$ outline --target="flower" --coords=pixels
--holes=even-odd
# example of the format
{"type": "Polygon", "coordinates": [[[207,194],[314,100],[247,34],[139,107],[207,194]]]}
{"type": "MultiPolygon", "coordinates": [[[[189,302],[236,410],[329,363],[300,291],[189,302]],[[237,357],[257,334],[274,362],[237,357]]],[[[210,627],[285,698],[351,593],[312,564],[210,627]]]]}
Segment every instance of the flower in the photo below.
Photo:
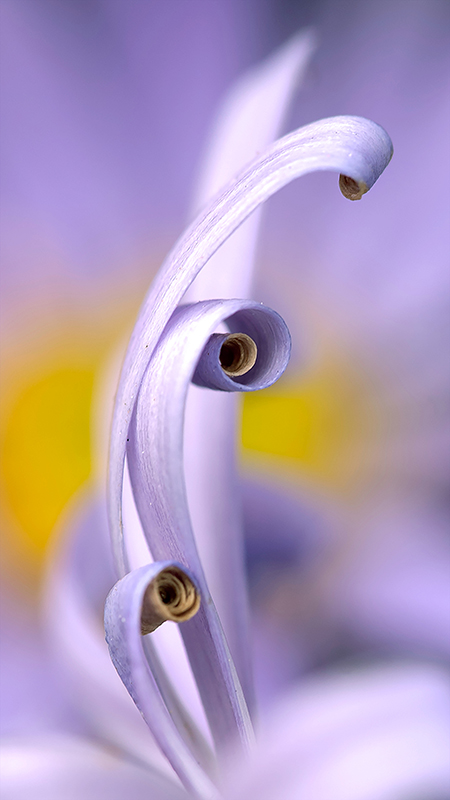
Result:
{"type": "MultiPolygon", "coordinates": [[[[117,587],[107,605],[107,636],[116,665],[184,784],[201,796],[214,796],[216,773],[211,764],[210,743],[201,736],[187,716],[151,643],[156,633],[142,641],[138,627],[142,594],[149,582],[175,568],[172,557],[191,572],[192,584],[203,595],[199,613],[184,628],[193,668],[219,752],[225,748],[234,728],[245,746],[251,736],[246,707],[217,618],[209,601],[207,585],[186,524],[185,500],[180,482],[181,415],[186,383],[200,358],[194,378],[198,383],[229,388],[230,378],[210,359],[211,349],[231,345],[222,330],[213,340],[207,337],[224,318],[239,322],[238,331],[252,335],[272,374],[257,377],[270,382],[288,356],[288,337],[283,323],[276,314],[247,300],[204,301],[180,310],[166,307],[171,285],[167,278],[159,281],[164,302],[149,304],[142,315],[145,338],[139,329],[128,359],[130,382],[125,371],[112,440],[111,523],[116,526],[123,488],[113,478],[119,474],[126,438],[130,477],[136,503],[155,557],[172,559],[159,567],[136,566],[147,558],[138,525],[129,519],[135,512],[129,489],[125,484],[125,538],[123,544],[118,536],[116,552],[120,567],[136,567],[117,587]],[[151,333],[158,342],[148,370],[143,362],[138,380],[139,349],[150,351],[151,333]],[[267,331],[276,335],[275,348],[267,331]]],[[[308,712],[307,692],[292,695],[248,766],[240,763],[241,755],[233,754],[234,766],[228,768],[223,794],[232,798],[250,794],[271,797],[278,791],[287,796],[329,796],[329,779],[347,796],[401,791],[423,784],[427,791],[440,791],[444,782],[440,707],[447,693],[439,670],[400,668],[350,678],[332,677],[325,710],[320,708],[320,696],[327,684],[322,680],[308,712]],[[354,774],[354,759],[347,764],[338,755],[322,776],[324,760],[320,742],[330,734],[329,716],[338,718],[337,735],[356,730],[355,738],[361,738],[361,728],[385,725],[391,711],[399,722],[394,743],[397,771],[381,775],[377,785],[373,776],[389,745],[387,737],[363,739],[356,764],[369,765],[367,778],[354,774]],[[316,726],[322,769],[305,768],[316,756],[307,748],[316,726]],[[405,745],[424,754],[415,773],[401,751],[405,745]],[[415,723],[405,728],[403,707],[415,693],[420,699],[411,712],[415,723]],[[301,752],[304,769],[299,776],[296,760],[301,752]],[[298,722],[300,717],[309,720],[304,732],[298,722]],[[425,732],[433,746],[424,749],[425,732]]],[[[160,764],[138,716],[132,714],[104,666],[104,655],[95,636],[90,636],[90,608],[113,581],[110,565],[88,572],[93,546],[92,531],[103,526],[102,513],[83,504],[82,516],[67,556],[65,569],[53,573],[53,618],[68,653],[77,630],[76,645],[84,650],[85,673],[82,678],[85,703],[92,691],[94,716],[103,714],[110,738],[117,738],[129,755],[160,764]]],[[[250,703],[244,600],[241,577],[234,562],[218,561],[218,554],[230,557],[223,535],[205,562],[205,573],[216,583],[233,655],[250,703]],[[231,601],[222,588],[230,585],[230,575],[235,577],[231,601]],[[235,621],[241,623],[237,632],[232,630],[235,621]]],[[[197,428],[210,415],[219,418],[228,437],[234,412],[224,412],[221,395],[194,388],[189,421],[197,420],[197,428]]],[[[140,770],[127,769],[125,780],[164,796],[177,796],[177,783],[165,784],[150,768],[144,778],[140,770]]],[[[194,225],[192,238],[182,241],[188,254],[210,243],[214,226],[196,229],[194,225]]],[[[190,441],[201,446],[205,468],[217,443],[204,432],[190,441]]],[[[67,770],[75,768],[90,754],[69,747],[65,750],[67,770]]],[[[217,497],[211,497],[203,526],[219,518],[217,497]]],[[[354,135],[365,121],[344,119],[329,125],[341,125],[354,135]]],[[[175,684],[182,689],[182,699],[189,705],[188,675],[175,684]]],[[[297,144],[295,137],[272,149],[272,159],[283,153],[283,146],[297,144]]],[[[121,794],[122,787],[107,781],[108,796],[121,794]]],[[[234,485],[224,484],[226,501],[235,500],[234,485]]],[[[195,460],[196,449],[188,439],[187,450],[195,460]]],[[[239,390],[250,386],[237,374],[239,390]]],[[[233,189],[219,208],[227,209],[233,189]]],[[[242,182],[245,202],[249,174],[242,182]]],[[[329,134],[326,124],[320,132],[329,134]]]]}

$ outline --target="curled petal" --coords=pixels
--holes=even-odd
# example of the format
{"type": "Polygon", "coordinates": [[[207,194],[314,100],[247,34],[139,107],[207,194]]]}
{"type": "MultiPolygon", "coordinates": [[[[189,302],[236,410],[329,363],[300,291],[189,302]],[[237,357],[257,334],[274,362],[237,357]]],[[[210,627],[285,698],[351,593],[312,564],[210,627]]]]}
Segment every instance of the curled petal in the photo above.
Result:
{"type": "Polygon", "coordinates": [[[200,606],[200,596],[193,579],[176,565],[171,565],[161,569],[148,585],[143,598],[141,613],[141,634],[145,635],[152,632],[165,621],[183,622],[193,617],[197,612],[200,606]]]}
{"type": "Polygon", "coordinates": [[[205,346],[193,376],[193,381],[197,385],[229,392],[238,391],[252,391],[265,388],[273,384],[285,370],[290,356],[291,342],[288,329],[281,317],[275,312],[261,305],[248,303],[246,308],[229,317],[226,321],[228,327],[235,334],[212,334],[205,346]],[[224,359],[228,361],[228,369],[224,359]]]}
{"type": "Polygon", "coordinates": [[[246,169],[206,208],[178,242],[163,265],[143,305],[130,343],[117,393],[110,448],[109,497],[109,517],[117,563],[122,575],[127,569],[123,548],[122,515],[121,510],[123,474],[128,429],[141,382],[151,356],[165,327],[187,289],[205,264],[232,232],[257,208],[278,190],[299,176],[317,170],[332,170],[349,177],[361,187],[371,188],[392,157],[392,144],[388,135],[379,125],[359,117],[334,117],[310,124],[280,139],[246,169]]]}
{"type": "Polygon", "coordinates": [[[197,590],[194,579],[173,562],[151,563],[134,571],[116,583],[108,596],[105,606],[105,623],[106,639],[112,660],[124,684],[151,730],[161,749],[187,789],[202,798],[214,798],[217,793],[210,779],[198,762],[202,761],[205,767],[208,760],[207,746],[200,740],[200,734],[196,733],[197,747],[192,747],[192,726],[187,724],[184,728],[180,725],[181,719],[171,714],[157,680],[158,670],[150,669],[144,648],[142,632],[143,623],[149,616],[149,587],[168,585],[167,576],[171,574],[180,576],[197,590]]]}
{"type": "Polygon", "coordinates": [[[224,374],[226,389],[250,390],[278,377],[287,363],[290,347],[289,333],[279,315],[255,303],[237,300],[221,301],[216,300],[180,307],[169,322],[143,379],[129,432],[128,463],[135,500],[144,531],[153,557],[160,561],[174,559],[192,572],[200,588],[202,603],[197,615],[182,627],[181,631],[214,738],[219,748],[237,736],[246,749],[252,741],[252,731],[246,703],[221,625],[199,559],[188,510],[183,469],[183,421],[187,391],[198,361],[211,334],[225,321],[231,329],[245,330],[259,344],[260,362],[238,381],[248,380],[244,385],[234,383],[232,378],[224,374]],[[249,378],[255,369],[254,385],[249,378]]]}
{"type": "MultiPolygon", "coordinates": [[[[111,441],[109,514],[118,567],[123,573],[127,568],[127,556],[123,543],[121,515],[123,471],[126,441],[130,476],[137,508],[153,557],[159,560],[174,559],[192,571],[199,586],[203,601],[198,614],[183,626],[183,638],[215,742],[219,748],[236,737],[247,750],[252,740],[252,730],[245,700],[224,634],[205,579],[190,524],[182,465],[183,421],[187,388],[205,344],[219,322],[237,315],[242,317],[235,332],[244,333],[256,342],[255,305],[237,301],[211,301],[182,309],[175,309],[184,293],[203,266],[233,231],[259,206],[278,189],[298,176],[316,169],[332,169],[354,181],[362,192],[371,187],[390,159],[393,149],[388,136],[379,126],[361,118],[340,117],[321,121],[293,133],[273,145],[264,156],[253,163],[200,216],[170,254],[144,304],[131,341],[118,391],[111,441]]],[[[253,381],[267,381],[267,373],[278,366],[268,346],[269,336],[260,348],[262,357],[248,371],[234,378],[226,374],[216,360],[214,371],[228,389],[249,390],[253,381]]]]}
{"type": "Polygon", "coordinates": [[[49,574],[45,586],[45,613],[46,625],[55,654],[69,684],[77,706],[96,735],[145,765],[162,770],[166,769],[166,761],[114,669],[105,640],[102,620],[105,599],[111,586],[117,580],[110,551],[104,498],[95,500],[83,490],[74,503],[73,510],[64,527],[64,537],[59,537],[52,556],[49,574]]]}

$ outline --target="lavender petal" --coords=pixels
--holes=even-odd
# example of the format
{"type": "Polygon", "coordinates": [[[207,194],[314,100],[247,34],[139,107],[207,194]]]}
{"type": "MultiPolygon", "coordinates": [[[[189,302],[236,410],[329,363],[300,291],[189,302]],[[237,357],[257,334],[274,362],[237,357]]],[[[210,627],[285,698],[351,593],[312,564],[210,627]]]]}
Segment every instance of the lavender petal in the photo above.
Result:
{"type": "Polygon", "coordinates": [[[151,797],[161,800],[186,800],[189,796],[180,786],[154,771],[120,757],[95,743],[64,734],[4,740],[1,744],[0,759],[2,798],[10,800],[62,800],[105,800],[121,800],[125,797],[131,797],[135,800],[146,800],[151,797]]]}
{"type": "Polygon", "coordinates": [[[447,670],[439,665],[404,662],[329,671],[325,674],[307,677],[275,705],[261,732],[258,749],[246,764],[233,761],[223,796],[229,800],[245,800],[250,797],[261,800],[306,798],[316,800],[332,797],[338,800],[371,800],[385,798],[448,798],[450,771],[448,747],[449,709],[450,696],[447,670]]]}
{"type": "Polygon", "coordinates": [[[213,334],[205,345],[194,373],[193,380],[197,385],[227,392],[239,392],[252,391],[266,388],[276,382],[286,368],[290,356],[291,344],[289,332],[282,318],[275,312],[261,305],[246,303],[247,307],[227,318],[227,326],[231,332],[247,334],[257,345],[257,357],[255,365],[245,374],[236,377],[228,376],[224,371],[220,362],[220,352],[228,334],[213,334]]]}
{"type": "MultiPolygon", "coordinates": [[[[284,119],[297,86],[301,83],[315,46],[315,38],[312,30],[303,30],[295,35],[255,68],[244,74],[234,85],[224,100],[215,123],[194,197],[192,218],[237,174],[260,153],[264,151],[280,136],[284,119]]],[[[246,298],[250,297],[255,248],[261,221],[261,207],[245,223],[234,236],[225,243],[201,272],[186,294],[186,302],[194,302],[215,297],[228,298],[237,297],[246,298]]]]}
{"type": "Polygon", "coordinates": [[[145,765],[160,770],[166,769],[166,762],[147,727],[114,669],[104,637],[103,616],[104,603],[109,590],[117,579],[110,551],[104,498],[100,497],[96,502],[83,492],[65,529],[65,535],[53,552],[45,588],[45,619],[50,638],[58,663],[68,681],[76,703],[96,735],[145,765]]]}
{"type": "Polygon", "coordinates": [[[163,330],[188,287],[212,255],[240,224],[259,206],[279,189],[301,175],[317,170],[331,170],[347,176],[367,191],[371,188],[389,162],[392,155],[392,145],[388,135],[379,125],[359,117],[334,117],[310,124],[282,138],[268,149],[265,154],[254,162],[217,197],[189,228],[166,259],[142,307],[128,350],[117,393],[110,448],[109,493],[109,516],[114,549],[119,571],[123,574],[127,571],[126,558],[123,551],[122,516],[121,510],[123,473],[127,435],[132,413],[143,375],[163,330]]]}
{"type": "Polygon", "coordinates": [[[191,734],[190,730],[183,731],[183,736],[164,701],[154,673],[149,667],[145,652],[141,632],[141,613],[145,591],[152,580],[165,568],[177,565],[175,561],[150,564],[133,571],[116,583],[108,596],[105,606],[105,623],[106,639],[113,663],[127,689],[151,730],[161,749],[186,788],[201,798],[213,798],[217,796],[217,791],[204,770],[199,764],[186,740],[190,742],[191,734]]]}
{"type": "MultiPolygon", "coordinates": [[[[167,325],[165,344],[169,341],[178,317],[174,314],[171,327],[170,314],[201,267],[235,228],[272,193],[296,176],[315,169],[334,169],[347,176],[350,182],[365,192],[371,186],[390,159],[392,149],[389,137],[379,126],[360,118],[343,117],[320,121],[289,135],[271,147],[265,157],[255,162],[220,196],[187,232],[163,267],[144,305],[133,335],[119,388],[111,441],[110,476],[110,519],[119,567],[126,571],[126,554],[123,549],[121,525],[121,502],[125,439],[130,439],[129,458],[130,474],[142,523],[148,534],[155,522],[154,509],[160,508],[156,526],[169,556],[186,563],[179,555],[179,543],[183,541],[183,554],[200,583],[203,593],[207,589],[192,535],[180,536],[187,517],[184,481],[177,467],[182,455],[182,431],[179,398],[185,398],[180,379],[186,383],[186,375],[179,369],[160,391],[153,377],[166,374],[167,358],[161,359],[162,346],[155,348],[163,329],[167,325]],[[144,395],[142,378],[153,353],[148,411],[142,415],[145,424],[134,414],[132,427],[136,426],[136,436],[128,429],[137,394],[144,395]],[[159,419],[151,426],[150,449],[163,454],[167,449],[169,460],[157,458],[158,468],[152,475],[152,457],[141,459],[148,446],[145,427],[157,407],[159,393],[167,406],[159,409],[159,419]],[[162,429],[168,436],[154,448],[162,429]],[[168,407],[167,426],[161,426],[161,419],[168,407]],[[154,507],[145,492],[154,497],[154,507]],[[178,398],[172,408],[170,403],[172,397],[178,398]]],[[[215,741],[220,746],[237,734],[245,749],[250,744],[252,733],[246,705],[217,614],[208,600],[203,607],[210,608],[207,630],[207,645],[200,658],[198,644],[206,642],[200,621],[205,615],[204,610],[185,626],[184,638],[215,741]]],[[[210,321],[203,308],[195,323],[201,336],[201,316],[210,321]]],[[[172,366],[179,342],[176,336],[173,340],[172,366]]],[[[188,358],[184,358],[191,378],[193,371],[188,358]]],[[[191,327],[188,345],[193,353],[191,327]]],[[[153,556],[160,557],[153,543],[153,556]]]]}
{"type": "MultiPolygon", "coordinates": [[[[189,390],[186,409],[184,447],[186,486],[190,511],[200,556],[250,710],[254,705],[253,672],[248,644],[249,634],[243,550],[242,522],[235,456],[236,433],[239,426],[240,397],[220,392],[205,392],[193,384],[189,390]],[[233,508],[229,502],[230,496],[234,498],[233,508]]],[[[200,210],[229,180],[260,152],[264,151],[281,133],[283,120],[297,86],[301,83],[315,45],[313,32],[309,30],[299,32],[266,60],[244,75],[233,86],[220,108],[205,157],[193,204],[194,211],[200,210]]],[[[193,302],[214,297],[250,297],[255,253],[263,210],[261,206],[234,233],[212,257],[186,292],[185,301],[193,302]]]]}
{"type": "MultiPolygon", "coordinates": [[[[159,561],[174,558],[193,573],[200,587],[203,602],[197,615],[181,627],[186,648],[215,741],[220,749],[237,736],[246,750],[253,739],[246,703],[202,568],[190,522],[185,489],[182,454],[184,409],[188,387],[198,360],[211,333],[226,320],[231,329],[246,330],[259,342],[260,366],[256,362],[253,384],[250,377],[253,370],[241,379],[247,383],[237,384],[227,377],[226,390],[249,391],[277,378],[286,365],[290,350],[290,335],[278,314],[250,301],[229,300],[203,302],[179,308],[169,322],[144,378],[129,431],[128,465],[136,503],[152,556],[159,561]]],[[[242,598],[238,593],[235,601],[238,605],[242,598]]]]}

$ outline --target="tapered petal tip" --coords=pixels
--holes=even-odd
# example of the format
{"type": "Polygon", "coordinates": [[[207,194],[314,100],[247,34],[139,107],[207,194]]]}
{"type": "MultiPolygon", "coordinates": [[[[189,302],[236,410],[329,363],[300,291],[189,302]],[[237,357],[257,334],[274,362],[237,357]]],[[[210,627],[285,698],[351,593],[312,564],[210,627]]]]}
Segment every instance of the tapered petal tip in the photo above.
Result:
{"type": "Polygon", "coordinates": [[[393,145],[388,133],[378,124],[362,117],[342,116],[321,120],[308,126],[304,130],[314,130],[314,136],[320,144],[325,165],[319,168],[335,169],[340,173],[339,186],[344,197],[353,201],[361,199],[362,195],[370,190],[388,165],[393,155],[393,145]]]}

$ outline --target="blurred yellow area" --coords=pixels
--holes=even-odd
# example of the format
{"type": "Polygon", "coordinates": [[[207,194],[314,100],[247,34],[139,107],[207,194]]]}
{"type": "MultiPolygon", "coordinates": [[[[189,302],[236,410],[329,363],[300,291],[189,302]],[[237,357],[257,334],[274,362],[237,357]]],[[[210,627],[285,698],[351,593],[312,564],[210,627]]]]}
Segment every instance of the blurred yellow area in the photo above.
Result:
{"type": "Polygon", "coordinates": [[[265,391],[246,394],[244,399],[242,452],[244,465],[253,453],[275,456],[308,479],[328,490],[343,495],[351,495],[360,485],[364,461],[370,458],[373,443],[380,429],[379,411],[367,383],[354,367],[335,354],[323,353],[319,361],[303,375],[286,382],[282,381],[265,391]]]}
{"type": "MultiPolygon", "coordinates": [[[[3,345],[0,414],[0,514],[3,569],[31,576],[39,573],[49,540],[64,508],[95,467],[91,442],[92,403],[99,377],[111,352],[129,329],[136,314],[137,302],[135,287],[112,302],[93,300],[99,312],[67,310],[59,300],[54,301],[45,320],[38,314],[28,325],[28,333],[12,336],[3,345]]],[[[139,286],[139,300],[143,292],[139,286]]]]}
{"type": "Polygon", "coordinates": [[[90,453],[90,413],[94,376],[93,368],[75,366],[70,364],[43,365],[42,373],[32,378],[18,393],[6,419],[2,444],[2,477],[4,485],[5,499],[10,511],[29,540],[31,547],[39,551],[45,548],[50,534],[63,508],[78,487],[89,477],[91,460],[90,453]]]}
{"type": "MultiPolygon", "coordinates": [[[[27,557],[39,563],[58,518],[68,501],[89,476],[91,469],[91,409],[95,376],[105,358],[105,336],[100,336],[97,345],[88,334],[78,336],[69,329],[60,333],[57,344],[44,351],[39,359],[21,363],[15,360],[15,385],[3,402],[0,421],[1,443],[2,517],[8,521],[4,526],[9,544],[27,550],[27,557]]],[[[349,368],[334,358],[323,358],[309,373],[263,392],[251,393],[245,396],[243,418],[243,457],[258,453],[284,460],[304,475],[326,488],[344,493],[354,481],[360,466],[355,443],[364,443],[373,431],[376,419],[367,388],[349,368]]]]}

